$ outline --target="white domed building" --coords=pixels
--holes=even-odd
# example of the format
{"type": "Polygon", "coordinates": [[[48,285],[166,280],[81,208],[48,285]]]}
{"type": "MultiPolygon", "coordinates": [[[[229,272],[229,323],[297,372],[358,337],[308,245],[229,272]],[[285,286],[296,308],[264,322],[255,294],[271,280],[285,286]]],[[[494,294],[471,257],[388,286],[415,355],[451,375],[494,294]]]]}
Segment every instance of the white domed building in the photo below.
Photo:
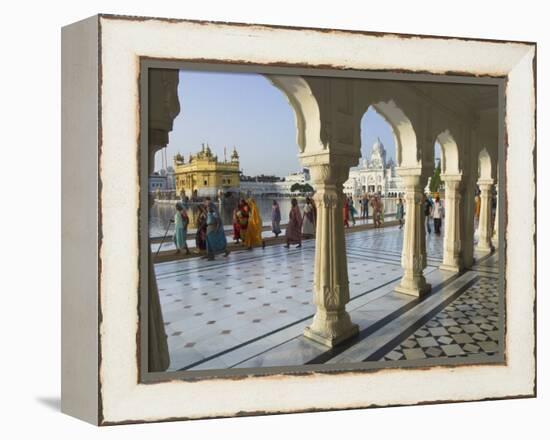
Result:
{"type": "Polygon", "coordinates": [[[347,196],[354,197],[359,197],[366,193],[371,194],[379,194],[385,197],[395,197],[403,194],[403,190],[400,177],[396,175],[395,164],[392,159],[386,161],[386,150],[379,137],[372,147],[372,151],[369,159],[362,159],[359,166],[351,168],[349,174],[349,178],[344,184],[344,191],[347,196]]]}

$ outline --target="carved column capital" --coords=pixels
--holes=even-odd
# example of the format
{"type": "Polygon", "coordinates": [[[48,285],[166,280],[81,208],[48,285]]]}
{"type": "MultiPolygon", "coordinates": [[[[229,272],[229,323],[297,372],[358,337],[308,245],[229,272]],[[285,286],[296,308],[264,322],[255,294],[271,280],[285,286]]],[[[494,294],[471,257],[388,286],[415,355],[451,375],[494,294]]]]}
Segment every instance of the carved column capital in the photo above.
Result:
{"type": "Polygon", "coordinates": [[[453,202],[461,199],[461,180],[454,178],[444,178],[445,190],[445,196],[446,202],[453,202]]]}
{"type": "Polygon", "coordinates": [[[462,178],[462,174],[442,174],[441,177],[442,181],[449,184],[453,186],[460,186],[461,183],[463,179],[462,178]]]}
{"type": "Polygon", "coordinates": [[[311,178],[314,183],[335,184],[333,185],[342,184],[348,179],[350,167],[358,163],[359,156],[358,152],[342,149],[336,151],[328,149],[313,153],[304,153],[300,155],[300,161],[304,167],[307,167],[310,171],[311,178]]]}
{"type": "Polygon", "coordinates": [[[313,184],[332,185],[338,186],[343,184],[347,179],[349,175],[349,167],[346,163],[342,165],[330,163],[323,163],[319,164],[314,164],[309,166],[311,180],[313,184]]]}
{"type": "Polygon", "coordinates": [[[485,192],[489,192],[492,188],[494,183],[493,179],[481,179],[477,181],[477,183],[482,193],[485,192]]]}

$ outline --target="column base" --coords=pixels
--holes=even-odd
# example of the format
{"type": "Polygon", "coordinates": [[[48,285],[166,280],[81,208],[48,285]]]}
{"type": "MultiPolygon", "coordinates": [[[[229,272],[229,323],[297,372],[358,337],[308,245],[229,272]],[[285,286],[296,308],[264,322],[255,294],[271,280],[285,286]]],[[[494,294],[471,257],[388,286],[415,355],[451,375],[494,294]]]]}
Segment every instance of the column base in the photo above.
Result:
{"type": "Polygon", "coordinates": [[[440,270],[448,271],[458,273],[463,269],[460,266],[451,264],[441,264],[439,267],[440,270]]]}
{"type": "Polygon", "coordinates": [[[483,245],[482,246],[478,245],[477,247],[476,245],[476,250],[481,253],[490,253],[493,251],[493,247],[492,246],[488,247],[483,245]]]}
{"type": "Polygon", "coordinates": [[[333,347],[354,336],[359,332],[358,326],[352,323],[349,315],[344,309],[338,310],[333,310],[329,311],[321,308],[318,308],[311,325],[305,328],[304,332],[304,336],[317,342],[329,347],[333,347]]]}
{"type": "Polygon", "coordinates": [[[332,348],[336,346],[350,338],[354,337],[359,333],[359,329],[358,325],[352,323],[348,328],[339,331],[341,332],[335,334],[331,332],[318,332],[314,330],[309,326],[305,328],[303,335],[307,338],[324,345],[332,348]]]}
{"type": "Polygon", "coordinates": [[[399,293],[412,296],[421,297],[425,295],[431,291],[431,284],[425,283],[414,287],[399,285],[393,290],[399,293]]]}
{"type": "Polygon", "coordinates": [[[465,256],[463,255],[462,261],[462,265],[463,269],[468,269],[472,268],[475,263],[475,259],[472,255],[471,257],[465,256]]]}

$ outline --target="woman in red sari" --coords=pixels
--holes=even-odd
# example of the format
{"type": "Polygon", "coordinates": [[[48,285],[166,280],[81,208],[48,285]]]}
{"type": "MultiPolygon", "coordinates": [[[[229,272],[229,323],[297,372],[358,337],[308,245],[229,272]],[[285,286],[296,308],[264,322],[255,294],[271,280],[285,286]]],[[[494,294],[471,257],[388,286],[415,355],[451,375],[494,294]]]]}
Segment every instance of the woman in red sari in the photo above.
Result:
{"type": "Polygon", "coordinates": [[[294,197],[291,201],[291,209],[289,215],[289,220],[288,224],[286,228],[286,243],[285,248],[289,248],[291,244],[298,244],[297,248],[301,247],[301,238],[302,220],[302,216],[296,199],[294,197]]]}
{"type": "Polygon", "coordinates": [[[238,206],[233,210],[232,220],[233,224],[233,240],[237,243],[239,243],[240,237],[240,226],[238,216],[238,212],[240,208],[240,205],[236,205],[238,206]]]}
{"type": "Polygon", "coordinates": [[[344,226],[348,228],[349,228],[350,210],[349,201],[347,197],[345,200],[343,211],[344,219],[344,226]]]}
{"type": "Polygon", "coordinates": [[[241,199],[237,208],[235,215],[236,222],[234,225],[234,232],[238,229],[238,235],[234,235],[237,237],[244,243],[246,239],[246,235],[247,233],[250,209],[247,203],[244,199],[241,199]]]}

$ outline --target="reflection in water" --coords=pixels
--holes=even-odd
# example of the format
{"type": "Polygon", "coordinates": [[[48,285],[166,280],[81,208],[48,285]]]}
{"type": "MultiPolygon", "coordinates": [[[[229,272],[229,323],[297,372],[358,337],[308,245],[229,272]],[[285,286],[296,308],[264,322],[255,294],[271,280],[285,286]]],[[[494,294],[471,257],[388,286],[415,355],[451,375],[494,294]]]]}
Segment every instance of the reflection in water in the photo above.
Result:
{"type": "MultiPolygon", "coordinates": [[[[149,225],[150,237],[160,237],[164,236],[170,220],[174,217],[175,211],[175,203],[155,202],[150,210],[149,225]]],[[[232,229],[232,215],[237,202],[237,198],[225,198],[220,208],[220,212],[226,229],[232,229]]],[[[271,225],[271,216],[272,198],[256,198],[256,203],[259,209],[262,220],[264,226],[271,225]]],[[[281,223],[286,225],[291,205],[289,198],[277,199],[281,213],[281,223]]],[[[188,211],[190,219],[189,232],[195,231],[195,221],[198,210],[197,205],[200,203],[190,204],[188,211]]],[[[388,199],[383,199],[384,207],[385,214],[395,214],[396,199],[388,199]]],[[[297,198],[301,211],[305,203],[305,198],[297,198]]],[[[361,212],[358,199],[354,203],[359,216],[361,212]]],[[[369,216],[372,216],[372,211],[369,206],[369,216]]],[[[173,230],[173,225],[169,229],[169,235],[173,230]]]]}

